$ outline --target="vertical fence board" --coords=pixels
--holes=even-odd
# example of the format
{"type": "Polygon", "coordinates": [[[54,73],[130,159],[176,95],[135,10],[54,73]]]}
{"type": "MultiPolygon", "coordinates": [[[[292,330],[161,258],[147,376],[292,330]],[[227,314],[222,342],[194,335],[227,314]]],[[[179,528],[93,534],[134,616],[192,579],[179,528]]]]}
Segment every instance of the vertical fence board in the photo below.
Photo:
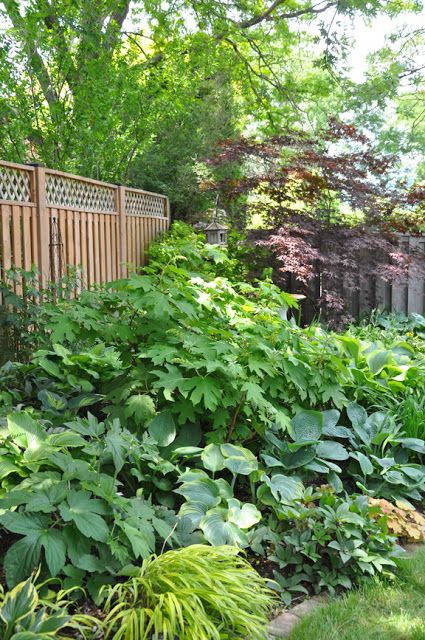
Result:
{"type": "Polygon", "coordinates": [[[1,257],[2,261],[3,277],[5,276],[5,271],[11,268],[12,262],[11,227],[11,209],[10,205],[1,205],[1,217],[2,239],[2,246],[1,257]]]}
{"type": "Polygon", "coordinates": [[[22,210],[22,214],[23,222],[22,226],[23,238],[23,266],[26,271],[30,271],[32,264],[31,235],[31,208],[26,206],[22,210]]]}

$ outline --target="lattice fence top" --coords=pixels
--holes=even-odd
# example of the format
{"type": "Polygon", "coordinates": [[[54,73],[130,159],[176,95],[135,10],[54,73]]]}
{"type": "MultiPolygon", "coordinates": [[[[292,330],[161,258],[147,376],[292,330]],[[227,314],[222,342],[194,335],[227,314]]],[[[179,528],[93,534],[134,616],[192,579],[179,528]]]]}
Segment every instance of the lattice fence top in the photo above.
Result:
{"type": "Polygon", "coordinates": [[[31,202],[31,191],[30,172],[26,170],[0,165],[0,199],[7,200],[25,202],[31,202]]]}
{"type": "Polygon", "coordinates": [[[46,174],[46,199],[48,206],[67,207],[83,209],[86,211],[95,211],[116,212],[116,206],[115,191],[113,188],[75,179],[53,174],[46,174]]]}
{"type": "Polygon", "coordinates": [[[156,195],[136,191],[126,190],[125,195],[125,210],[126,214],[133,215],[160,217],[166,217],[165,201],[166,202],[164,198],[156,195]]]}

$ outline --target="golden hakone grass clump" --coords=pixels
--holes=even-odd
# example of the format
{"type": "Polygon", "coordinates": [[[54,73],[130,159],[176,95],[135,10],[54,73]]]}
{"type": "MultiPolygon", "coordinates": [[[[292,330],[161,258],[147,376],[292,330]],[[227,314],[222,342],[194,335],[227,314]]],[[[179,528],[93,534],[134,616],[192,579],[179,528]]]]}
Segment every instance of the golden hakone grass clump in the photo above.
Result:
{"type": "Polygon", "coordinates": [[[263,640],[266,636],[266,626],[276,597],[265,581],[240,554],[239,549],[230,546],[212,547],[204,545],[194,545],[189,547],[165,553],[159,556],[152,556],[144,561],[139,573],[125,582],[108,589],[106,602],[103,608],[107,615],[105,622],[105,638],[113,640],[146,640],[152,638],[167,640],[209,640],[238,639],[263,640]]]}

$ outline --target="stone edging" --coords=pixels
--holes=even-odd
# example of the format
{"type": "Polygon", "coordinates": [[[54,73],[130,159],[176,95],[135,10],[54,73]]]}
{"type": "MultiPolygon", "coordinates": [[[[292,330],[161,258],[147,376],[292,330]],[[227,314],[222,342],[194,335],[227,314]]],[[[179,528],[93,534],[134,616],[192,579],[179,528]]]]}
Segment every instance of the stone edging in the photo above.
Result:
{"type": "Polygon", "coordinates": [[[296,625],[300,622],[301,618],[309,614],[314,610],[324,605],[328,599],[326,596],[320,595],[305,600],[288,611],[280,615],[269,623],[268,631],[271,640],[276,640],[279,638],[284,638],[288,636],[296,625]]]}

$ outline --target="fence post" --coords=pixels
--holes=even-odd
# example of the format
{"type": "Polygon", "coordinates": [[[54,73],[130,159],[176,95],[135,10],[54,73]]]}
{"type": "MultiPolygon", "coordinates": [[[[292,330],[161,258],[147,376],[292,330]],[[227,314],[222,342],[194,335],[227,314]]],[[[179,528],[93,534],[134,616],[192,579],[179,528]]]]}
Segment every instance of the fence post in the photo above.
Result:
{"type": "Polygon", "coordinates": [[[46,171],[43,165],[34,164],[34,192],[33,197],[36,204],[37,233],[38,261],[38,267],[40,275],[40,284],[42,288],[46,287],[49,278],[50,264],[50,222],[48,216],[46,201],[46,171]]]}
{"type": "Polygon", "coordinates": [[[170,202],[168,197],[166,197],[165,208],[165,212],[166,216],[168,219],[167,228],[169,228],[171,221],[170,219],[171,215],[170,206],[170,202]]]}
{"type": "Polygon", "coordinates": [[[121,185],[118,185],[117,198],[118,224],[119,239],[118,246],[119,261],[121,277],[127,277],[127,243],[126,222],[125,199],[125,187],[121,185]]]}

